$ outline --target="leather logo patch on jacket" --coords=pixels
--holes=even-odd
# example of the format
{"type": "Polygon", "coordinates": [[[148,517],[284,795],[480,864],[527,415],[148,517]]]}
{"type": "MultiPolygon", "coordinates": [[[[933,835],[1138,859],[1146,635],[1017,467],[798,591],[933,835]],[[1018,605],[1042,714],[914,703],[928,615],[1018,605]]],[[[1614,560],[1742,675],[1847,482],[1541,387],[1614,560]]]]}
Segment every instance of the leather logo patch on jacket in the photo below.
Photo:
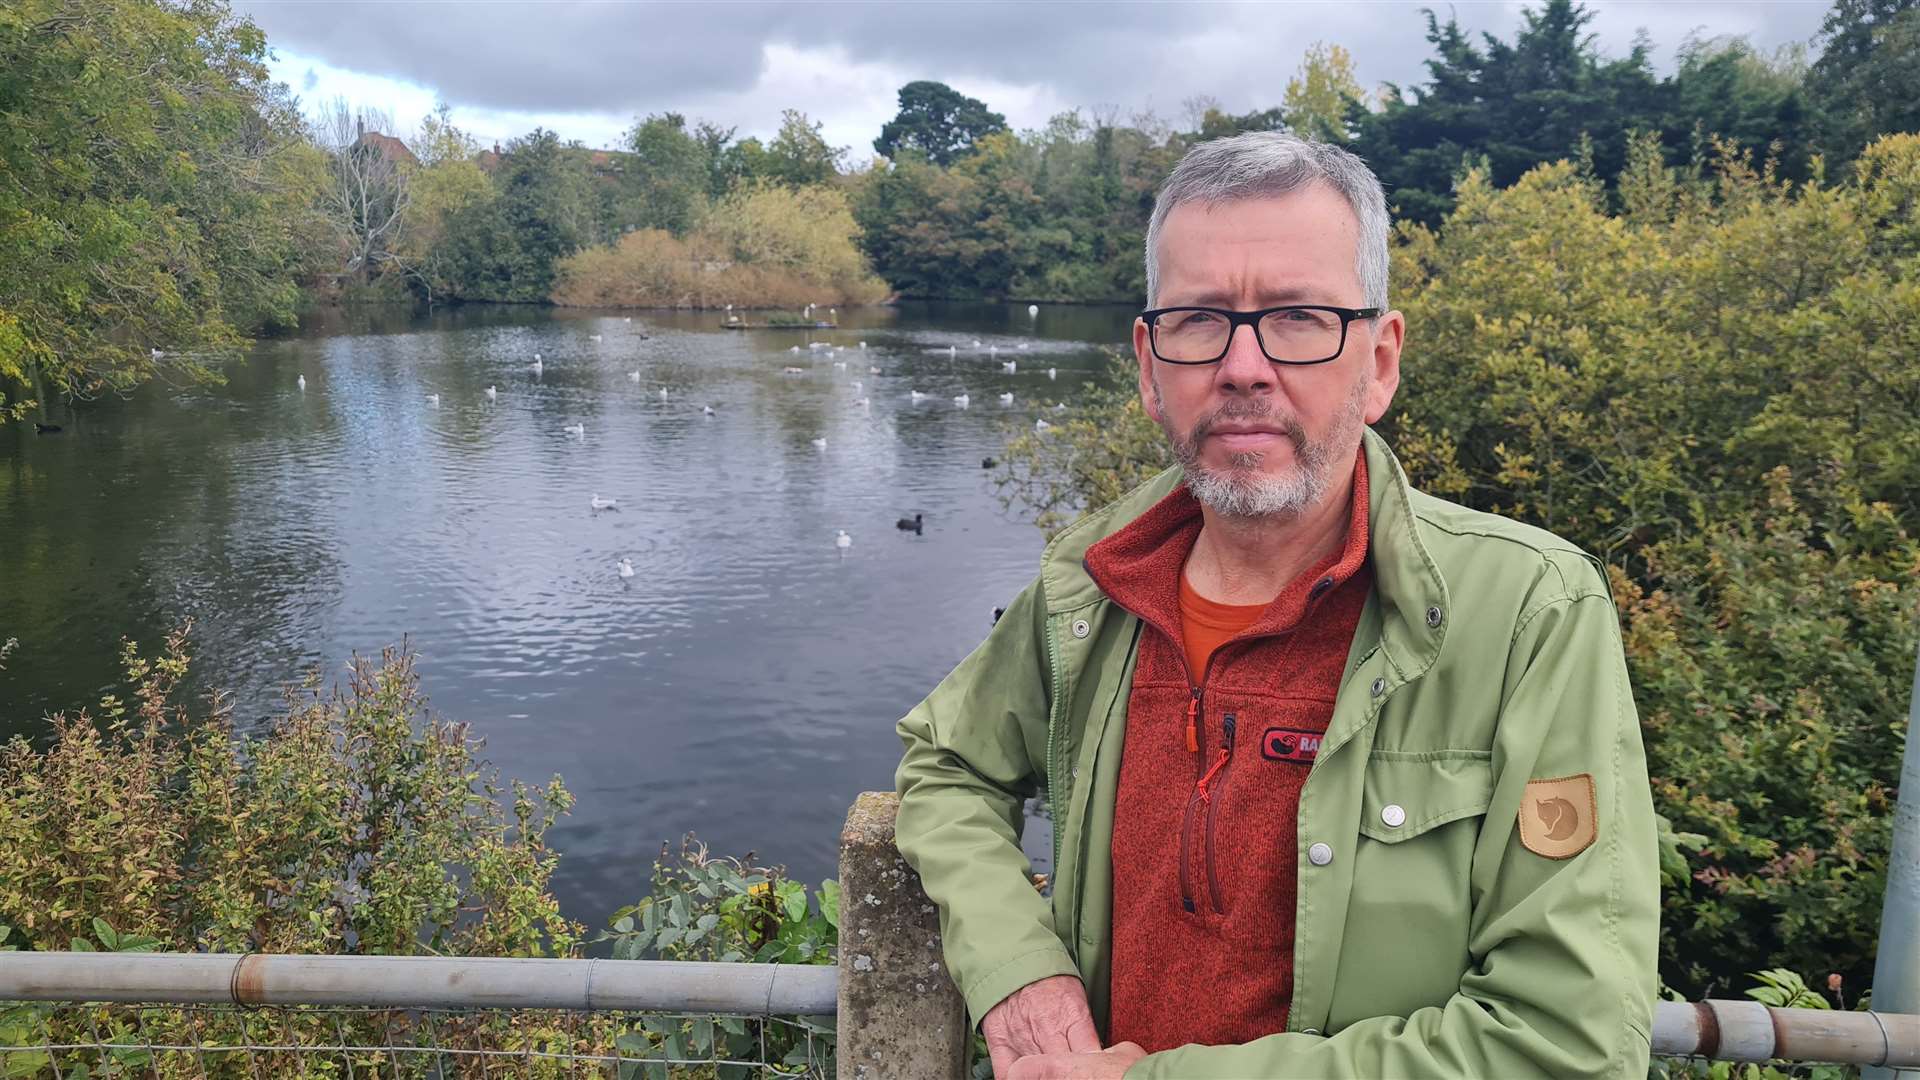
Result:
{"type": "Polygon", "coordinates": [[[1266,729],[1260,741],[1262,756],[1270,760],[1302,763],[1312,763],[1316,757],[1323,738],[1323,733],[1311,731],[1273,727],[1266,729]]]}
{"type": "Polygon", "coordinates": [[[1525,786],[1518,818],[1521,842],[1527,849],[1546,858],[1565,859],[1574,856],[1590,845],[1597,837],[1597,810],[1591,774],[1583,773],[1561,778],[1529,781],[1525,786]]]}

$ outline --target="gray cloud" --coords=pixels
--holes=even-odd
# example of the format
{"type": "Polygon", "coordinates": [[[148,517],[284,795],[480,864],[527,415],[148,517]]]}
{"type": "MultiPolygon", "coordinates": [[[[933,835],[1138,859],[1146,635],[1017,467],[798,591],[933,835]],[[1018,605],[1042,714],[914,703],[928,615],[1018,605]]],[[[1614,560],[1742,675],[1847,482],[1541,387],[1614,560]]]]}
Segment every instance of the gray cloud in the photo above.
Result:
{"type": "MultiPolygon", "coordinates": [[[[744,100],[764,74],[764,46],[843,51],[848,64],[883,64],[907,77],[1045,88],[1048,98],[1068,104],[1121,106],[1123,114],[1148,105],[1175,119],[1182,99],[1208,93],[1233,110],[1277,104],[1307,45],[1324,39],[1350,49],[1363,83],[1419,83],[1429,54],[1420,3],[1306,0],[1294,3],[768,3],[408,2],[241,0],[237,6],[266,29],[270,43],[339,68],[415,82],[457,105],[502,111],[631,115],[670,109],[699,113],[701,103],[744,100]]],[[[1824,3],[1595,2],[1593,29],[1608,54],[1625,55],[1639,27],[1648,30],[1663,64],[1688,32],[1747,34],[1763,48],[1811,37],[1827,7],[1824,3]]],[[[1520,21],[1520,3],[1477,2],[1451,8],[1465,27],[1510,36],[1520,21]]],[[[783,103],[819,114],[848,104],[798,100],[783,103]]],[[[720,122],[764,126],[764,117],[714,116],[720,122]]]]}

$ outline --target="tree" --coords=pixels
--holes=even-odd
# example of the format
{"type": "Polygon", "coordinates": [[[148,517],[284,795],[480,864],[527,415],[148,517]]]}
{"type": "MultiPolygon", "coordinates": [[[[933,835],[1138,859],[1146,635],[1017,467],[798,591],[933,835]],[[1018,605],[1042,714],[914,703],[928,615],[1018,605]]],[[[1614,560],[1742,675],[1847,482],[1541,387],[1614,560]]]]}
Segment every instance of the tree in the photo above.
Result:
{"type": "Polygon", "coordinates": [[[1819,33],[1825,48],[1808,73],[1807,90],[1819,114],[1822,148],[1838,160],[1850,160],[1872,139],[1883,133],[1920,131],[1920,0],[1836,0],[1819,33]]]}
{"type": "Polygon", "coordinates": [[[811,121],[800,110],[783,110],[781,127],[750,175],[795,187],[828,182],[837,176],[846,149],[831,147],[820,133],[821,124],[811,121]]]}
{"type": "Polygon", "coordinates": [[[947,166],[969,151],[981,137],[1008,129],[1003,115],[989,110],[983,102],[965,95],[938,81],[920,80],[905,84],[898,92],[899,110],[894,119],[886,123],[873,145],[877,153],[895,159],[903,150],[920,154],[936,165],[947,166]]]}
{"type": "Polygon", "coordinates": [[[400,141],[381,130],[393,127],[389,116],[379,111],[351,108],[343,98],[336,98],[320,115],[318,137],[328,159],[328,182],[319,203],[344,255],[343,273],[364,282],[399,260],[403,231],[410,217],[412,173],[417,160],[400,141]]]}
{"type": "Polygon", "coordinates": [[[620,185],[623,205],[616,207],[616,224],[623,230],[628,227],[664,229],[679,236],[694,227],[705,207],[711,183],[712,151],[706,136],[688,132],[684,117],[674,112],[650,116],[634,125],[624,139],[633,156],[620,185]]]}
{"type": "Polygon", "coordinates": [[[265,324],[291,324],[297,299],[295,282],[318,247],[308,206],[318,177],[291,101],[267,76],[265,40],[256,26],[218,4],[155,5],[127,0],[16,0],[0,7],[0,226],[0,423],[46,408],[54,396],[83,399],[126,389],[162,373],[183,379],[217,380],[212,360],[236,353],[245,333],[265,324]]]}
{"type": "Polygon", "coordinates": [[[545,303],[553,286],[556,262],[593,240],[594,203],[585,155],[576,147],[563,144],[554,132],[539,129],[508,144],[494,177],[495,197],[466,206],[448,220],[447,265],[453,293],[460,298],[545,303]]]}
{"type": "Polygon", "coordinates": [[[1300,135],[1322,141],[1343,143],[1349,140],[1348,115],[1353,106],[1361,103],[1362,89],[1354,74],[1351,54],[1343,47],[1319,42],[1308,48],[1299,73],[1288,82],[1283,102],[1287,125],[1300,135]]]}
{"type": "Polygon", "coordinates": [[[396,250],[410,275],[411,283],[431,302],[450,293],[453,285],[450,249],[446,242],[448,223],[455,216],[494,197],[494,188],[475,160],[477,143],[451,122],[449,108],[443,103],[423,120],[418,132],[409,145],[421,163],[410,179],[409,223],[397,242],[396,250]]]}

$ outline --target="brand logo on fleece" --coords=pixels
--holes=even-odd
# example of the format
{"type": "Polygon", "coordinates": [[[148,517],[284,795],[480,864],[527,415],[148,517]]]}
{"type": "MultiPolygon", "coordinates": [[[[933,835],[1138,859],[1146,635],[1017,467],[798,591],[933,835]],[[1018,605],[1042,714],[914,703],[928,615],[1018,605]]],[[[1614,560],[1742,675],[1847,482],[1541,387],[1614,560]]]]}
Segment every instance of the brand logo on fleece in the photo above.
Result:
{"type": "Polygon", "coordinates": [[[1262,756],[1270,760],[1310,763],[1315,759],[1323,738],[1322,733],[1301,730],[1280,728],[1269,728],[1263,734],[1261,742],[1262,756]]]}

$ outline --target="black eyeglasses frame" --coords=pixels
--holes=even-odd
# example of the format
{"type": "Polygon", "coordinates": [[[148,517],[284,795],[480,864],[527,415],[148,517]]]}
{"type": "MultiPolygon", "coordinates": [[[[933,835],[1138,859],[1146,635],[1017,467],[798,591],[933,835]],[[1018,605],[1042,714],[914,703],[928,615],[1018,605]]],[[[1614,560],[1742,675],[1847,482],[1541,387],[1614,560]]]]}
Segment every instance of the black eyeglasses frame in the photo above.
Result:
{"type": "Polygon", "coordinates": [[[1257,346],[1269,362],[1291,366],[1310,366],[1331,362],[1343,353],[1350,325],[1356,319],[1377,317],[1383,313],[1380,308],[1350,308],[1326,305],[1296,305],[1278,306],[1247,312],[1203,306],[1185,305],[1142,311],[1138,315],[1147,325],[1151,350],[1155,358],[1164,363],[1182,366],[1200,366],[1220,362],[1231,348],[1234,335],[1242,324],[1252,326],[1257,346]],[[1318,360],[1283,360],[1273,357],[1267,350],[1259,329],[1259,321],[1274,313],[1292,310],[1316,311],[1332,313],[1341,319],[1341,335],[1339,344],[1333,354],[1318,360]],[[1157,320],[1160,316],[1179,311],[1203,311],[1226,317],[1231,326],[1219,355],[1207,360],[1174,360],[1159,354],[1155,333],[1157,320]]]}

